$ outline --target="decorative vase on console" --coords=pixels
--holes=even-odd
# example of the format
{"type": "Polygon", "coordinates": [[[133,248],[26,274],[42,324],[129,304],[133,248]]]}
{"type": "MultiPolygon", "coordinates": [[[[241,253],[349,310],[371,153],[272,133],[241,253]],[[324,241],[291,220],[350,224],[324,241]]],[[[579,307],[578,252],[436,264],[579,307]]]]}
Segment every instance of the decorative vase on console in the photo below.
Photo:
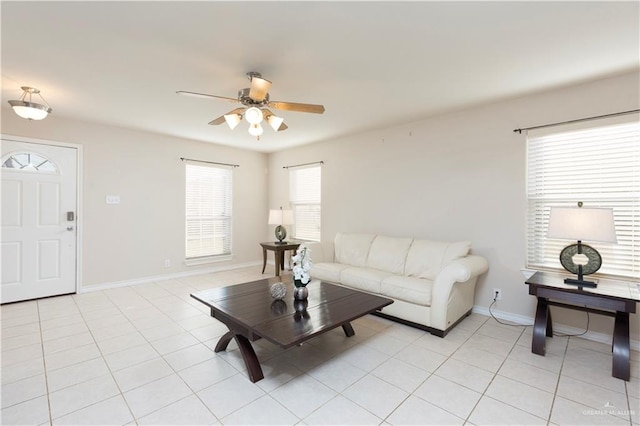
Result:
{"type": "Polygon", "coordinates": [[[293,269],[294,285],[294,299],[299,300],[306,300],[308,296],[308,290],[306,286],[310,281],[310,277],[309,272],[312,266],[311,255],[311,250],[306,245],[302,244],[299,247],[296,254],[291,258],[294,263],[293,269]]]}

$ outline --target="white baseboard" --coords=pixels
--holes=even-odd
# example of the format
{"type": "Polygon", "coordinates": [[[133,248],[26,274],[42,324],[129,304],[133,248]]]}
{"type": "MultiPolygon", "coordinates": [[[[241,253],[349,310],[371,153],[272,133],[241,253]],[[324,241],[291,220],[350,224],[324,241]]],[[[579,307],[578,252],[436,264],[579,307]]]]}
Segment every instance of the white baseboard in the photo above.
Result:
{"type": "Polygon", "coordinates": [[[84,293],[106,290],[116,288],[136,285],[166,280],[183,278],[211,273],[228,271],[238,269],[255,266],[261,267],[262,262],[249,262],[245,263],[231,265],[210,267],[211,268],[203,268],[192,271],[186,271],[161,275],[114,282],[105,283],[81,288],[79,292],[84,293]]]}
{"type": "MultiPolygon", "coordinates": [[[[474,306],[472,312],[487,316],[491,316],[492,313],[494,317],[520,325],[527,326],[532,326],[535,318],[523,316],[501,311],[492,310],[490,313],[487,307],[474,306]]],[[[587,331],[585,334],[580,336],[581,338],[609,345],[612,343],[612,334],[600,333],[599,332],[587,331]]],[[[553,325],[554,331],[564,334],[580,334],[585,330],[565,325],[554,323],[553,325]]],[[[640,351],[640,341],[631,339],[630,344],[631,350],[640,351]]]]}

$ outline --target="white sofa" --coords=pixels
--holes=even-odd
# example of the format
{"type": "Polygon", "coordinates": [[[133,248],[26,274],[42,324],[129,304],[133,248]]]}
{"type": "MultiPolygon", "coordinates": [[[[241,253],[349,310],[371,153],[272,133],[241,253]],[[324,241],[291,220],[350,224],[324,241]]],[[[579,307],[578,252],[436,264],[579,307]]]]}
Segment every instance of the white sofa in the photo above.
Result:
{"type": "Polygon", "coordinates": [[[488,270],[488,262],[482,257],[469,254],[470,242],[442,242],[420,239],[391,237],[373,234],[353,233],[337,233],[333,243],[306,243],[310,249],[313,262],[311,277],[395,299],[394,303],[386,307],[379,315],[427,330],[433,334],[443,337],[460,321],[471,312],[474,300],[475,287],[478,277],[488,270]]]}

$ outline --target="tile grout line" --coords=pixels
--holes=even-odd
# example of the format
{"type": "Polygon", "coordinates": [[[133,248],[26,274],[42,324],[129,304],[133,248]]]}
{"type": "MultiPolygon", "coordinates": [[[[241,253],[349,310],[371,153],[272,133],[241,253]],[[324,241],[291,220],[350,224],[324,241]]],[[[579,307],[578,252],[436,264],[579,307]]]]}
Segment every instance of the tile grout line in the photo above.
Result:
{"type": "MultiPolygon", "coordinates": [[[[177,370],[168,362],[166,360],[162,354],[159,354],[161,359],[166,363],[173,372],[185,385],[192,393],[202,404],[213,416],[220,424],[222,424],[221,419],[213,413],[209,407],[191,387],[180,375],[178,370],[177,370]]],[[[144,415],[143,417],[150,415],[159,411],[167,407],[190,397],[192,395],[188,395],[175,401],[165,406],[144,415]]],[[[168,317],[180,327],[185,330],[185,332],[194,337],[198,342],[195,346],[199,344],[204,346],[203,342],[202,342],[190,333],[190,331],[185,329],[172,318],[168,317]]],[[[149,299],[145,296],[142,296],[150,303],[157,308],[157,306],[149,299]]],[[[146,337],[142,335],[145,340],[153,347],[146,337]]],[[[167,355],[186,348],[183,348],[166,354],[167,355]]],[[[140,420],[134,416],[134,422],[140,420]]],[[[165,377],[158,379],[151,382],[150,383],[163,379],[165,377]]],[[[148,383],[138,387],[133,389],[148,385],[148,383]]],[[[178,297],[173,294],[171,294],[174,297],[178,297]]],[[[199,365],[199,363],[193,365],[199,365]]],[[[231,365],[232,368],[236,368],[234,367],[231,365]]]]}
{"type": "MultiPolygon", "coordinates": [[[[109,375],[113,381],[129,412],[133,421],[137,424],[136,418],[120,387],[116,379],[110,366],[106,361],[105,356],[96,339],[95,338],[93,331],[87,322],[84,314],[75,297],[72,298],[88,330],[99,353],[101,358],[109,372],[109,375]]],[[[64,415],[63,417],[103,402],[114,397],[115,396],[110,396],[110,397],[73,411],[64,415]]],[[[108,298],[111,303],[124,315],[120,309],[107,294],[105,294],[100,291],[104,296],[108,298]]],[[[67,387],[67,388],[82,383],[86,383],[88,380],[67,387]]]]}
{"type": "Polygon", "coordinates": [[[51,394],[49,390],[48,375],[45,352],[44,347],[44,339],[42,327],[42,322],[40,312],[40,302],[36,300],[36,305],[38,316],[38,324],[40,332],[41,346],[42,354],[43,370],[45,382],[45,386],[49,419],[49,424],[52,425],[53,421],[51,406],[50,396],[51,394]]]}
{"type": "Polygon", "coordinates": [[[551,405],[549,414],[547,419],[547,423],[550,424],[557,398],[557,393],[562,375],[562,370],[563,370],[569,344],[569,338],[567,338],[564,349],[562,358],[562,362],[560,368],[558,372],[558,376],[553,394],[554,396],[551,405]]]}

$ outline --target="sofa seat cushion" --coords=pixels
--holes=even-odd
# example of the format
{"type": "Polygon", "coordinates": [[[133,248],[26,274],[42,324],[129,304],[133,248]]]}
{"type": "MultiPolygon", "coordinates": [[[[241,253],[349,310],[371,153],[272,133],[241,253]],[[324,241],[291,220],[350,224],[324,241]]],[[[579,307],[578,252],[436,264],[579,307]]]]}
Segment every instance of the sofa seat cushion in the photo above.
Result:
{"type": "Polygon", "coordinates": [[[433,282],[433,280],[422,278],[418,278],[402,276],[391,276],[383,280],[381,284],[381,295],[419,305],[426,306],[431,306],[433,282]]]}
{"type": "Polygon", "coordinates": [[[351,266],[338,263],[323,262],[321,263],[314,263],[310,272],[311,278],[316,279],[323,280],[336,283],[340,283],[340,276],[342,271],[351,266]]]}
{"type": "Polygon", "coordinates": [[[353,288],[377,294],[380,294],[381,282],[387,278],[393,276],[391,273],[383,271],[367,268],[360,268],[350,267],[342,270],[340,277],[340,283],[353,288]]]}

